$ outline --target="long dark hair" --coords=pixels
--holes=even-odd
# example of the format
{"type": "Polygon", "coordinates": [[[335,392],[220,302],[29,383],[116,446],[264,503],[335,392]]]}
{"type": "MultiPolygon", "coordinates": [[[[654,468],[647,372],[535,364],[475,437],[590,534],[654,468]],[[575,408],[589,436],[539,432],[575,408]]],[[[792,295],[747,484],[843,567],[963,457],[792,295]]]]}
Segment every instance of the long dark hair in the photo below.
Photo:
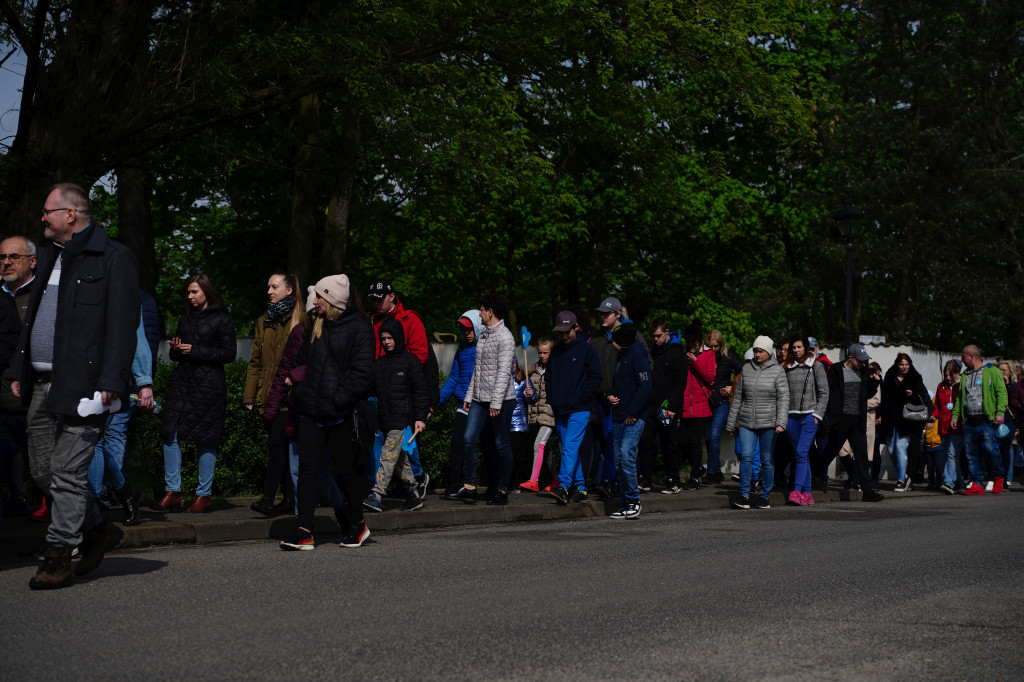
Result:
{"type": "Polygon", "coordinates": [[[188,287],[195,282],[199,286],[207,300],[207,306],[215,308],[222,311],[226,311],[226,305],[216,289],[208,275],[201,273],[192,277],[186,282],[185,291],[183,295],[186,315],[191,317],[192,307],[189,303],[188,298],[188,287]]]}
{"type": "Polygon", "coordinates": [[[814,350],[811,346],[808,337],[805,335],[797,334],[790,338],[788,341],[789,346],[787,356],[787,365],[793,365],[796,361],[793,351],[793,345],[798,341],[802,342],[804,349],[804,359],[809,356],[813,357],[814,350]]]}
{"type": "Polygon", "coordinates": [[[912,360],[908,354],[901,352],[896,357],[892,366],[887,371],[885,375],[886,380],[892,379],[893,381],[899,374],[898,366],[903,359],[906,359],[909,365],[909,369],[906,376],[909,378],[913,376],[917,373],[912,360]]]}

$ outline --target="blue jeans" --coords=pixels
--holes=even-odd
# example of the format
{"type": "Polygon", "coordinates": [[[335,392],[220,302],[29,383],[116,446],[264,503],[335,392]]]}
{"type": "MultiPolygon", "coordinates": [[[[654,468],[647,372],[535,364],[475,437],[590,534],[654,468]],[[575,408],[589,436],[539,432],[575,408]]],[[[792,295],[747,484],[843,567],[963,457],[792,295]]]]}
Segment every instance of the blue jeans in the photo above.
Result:
{"type": "Polygon", "coordinates": [[[897,481],[907,481],[907,476],[908,456],[907,452],[910,439],[910,436],[901,434],[898,425],[894,425],[892,433],[886,443],[887,447],[897,466],[897,481]]]}
{"type": "Polygon", "coordinates": [[[1004,473],[1006,482],[1011,482],[1013,473],[1013,441],[1016,431],[1017,426],[1012,419],[1006,418],[1004,422],[1008,428],[1008,432],[1007,436],[999,440],[999,449],[1002,469],[1004,473]]]}
{"type": "Polygon", "coordinates": [[[752,461],[754,457],[755,447],[759,447],[760,471],[760,479],[762,487],[761,494],[764,498],[768,499],[774,480],[774,466],[772,456],[776,434],[774,427],[754,430],[738,427],[738,439],[740,443],[740,491],[742,497],[749,497],[752,480],[752,461]]]}
{"type": "Polygon", "coordinates": [[[964,436],[961,434],[950,434],[941,437],[942,443],[942,448],[946,456],[946,460],[943,475],[943,481],[944,485],[952,489],[959,483],[963,482],[962,472],[960,470],[960,453],[963,449],[964,445],[964,436]]]}
{"type": "Polygon", "coordinates": [[[125,411],[112,414],[107,417],[106,426],[103,436],[95,447],[94,454],[88,473],[89,486],[94,498],[100,498],[102,486],[105,480],[117,489],[124,487],[125,481],[122,471],[127,438],[127,427],[131,414],[131,409],[125,411]]]}
{"type": "MultiPolygon", "coordinates": [[[[477,442],[486,424],[491,424],[496,450],[488,459],[489,490],[502,491],[507,490],[507,480],[511,472],[513,457],[510,441],[511,422],[515,406],[515,399],[503,401],[501,410],[497,416],[491,418],[489,404],[474,401],[470,407],[465,429],[464,444],[464,459],[467,466],[467,483],[469,479],[469,461],[476,462],[477,442]]],[[[485,450],[485,455],[490,451],[485,450]]]]}
{"type": "Polygon", "coordinates": [[[963,425],[965,451],[968,464],[970,481],[984,486],[985,476],[982,464],[983,458],[988,466],[988,474],[993,479],[1002,475],[1001,459],[999,455],[996,433],[996,429],[992,422],[984,422],[975,426],[971,425],[965,421],[963,425]]]}
{"type": "Polygon", "coordinates": [[[800,492],[811,492],[811,474],[809,458],[810,449],[818,429],[818,423],[813,414],[789,416],[787,423],[787,433],[793,444],[795,456],[794,489],[800,492]]]}
{"type": "Polygon", "coordinates": [[[712,417],[707,424],[705,430],[705,440],[707,451],[707,475],[717,475],[721,473],[721,440],[723,431],[728,419],[730,405],[728,401],[724,401],[721,405],[714,409],[712,417]]]}
{"type": "MultiPolygon", "coordinates": [[[[165,469],[165,491],[180,492],[181,486],[181,468],[182,454],[177,438],[177,430],[174,431],[171,441],[163,444],[163,450],[165,469]]],[[[211,496],[212,488],[216,459],[216,448],[211,445],[199,445],[198,450],[198,485],[196,494],[200,496],[211,496]]]]}
{"type": "MultiPolygon", "coordinates": [[[[760,446],[758,441],[755,441],[753,456],[751,457],[752,473],[752,480],[759,480],[760,466],[760,446]]],[[[741,451],[741,444],[738,433],[734,439],[734,452],[737,458],[742,464],[741,451]]]]}
{"type": "Polygon", "coordinates": [[[644,420],[639,419],[632,425],[626,425],[625,421],[613,423],[612,432],[612,441],[615,457],[615,464],[623,507],[629,503],[639,502],[639,492],[637,478],[637,463],[638,445],[644,429],[644,420]]]}
{"type": "Polygon", "coordinates": [[[581,491],[585,491],[585,482],[580,454],[580,448],[589,420],[590,411],[581,411],[565,415],[555,415],[556,431],[562,446],[562,456],[560,465],[559,480],[560,486],[567,490],[575,485],[581,491]]]}

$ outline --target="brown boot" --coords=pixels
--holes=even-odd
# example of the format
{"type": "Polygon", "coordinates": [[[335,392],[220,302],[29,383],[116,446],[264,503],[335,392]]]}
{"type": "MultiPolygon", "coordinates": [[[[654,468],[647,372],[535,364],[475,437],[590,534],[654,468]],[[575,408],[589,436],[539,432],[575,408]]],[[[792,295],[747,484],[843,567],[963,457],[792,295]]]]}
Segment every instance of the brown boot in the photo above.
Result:
{"type": "Polygon", "coordinates": [[[44,560],[36,575],[30,580],[29,587],[34,590],[55,589],[72,586],[73,581],[71,566],[71,551],[61,545],[48,545],[44,553],[44,560]]]}
{"type": "Polygon", "coordinates": [[[163,497],[154,507],[158,511],[164,512],[173,511],[180,511],[181,507],[181,497],[179,492],[173,491],[167,491],[163,497]]]}
{"type": "Polygon", "coordinates": [[[195,500],[192,505],[188,507],[187,512],[192,513],[204,513],[210,511],[211,504],[211,500],[210,496],[200,495],[195,500]]]}
{"type": "Polygon", "coordinates": [[[113,522],[105,521],[101,527],[99,526],[83,534],[83,542],[80,548],[81,557],[74,569],[75,575],[84,575],[98,567],[106,552],[113,550],[124,537],[124,531],[113,522]]]}

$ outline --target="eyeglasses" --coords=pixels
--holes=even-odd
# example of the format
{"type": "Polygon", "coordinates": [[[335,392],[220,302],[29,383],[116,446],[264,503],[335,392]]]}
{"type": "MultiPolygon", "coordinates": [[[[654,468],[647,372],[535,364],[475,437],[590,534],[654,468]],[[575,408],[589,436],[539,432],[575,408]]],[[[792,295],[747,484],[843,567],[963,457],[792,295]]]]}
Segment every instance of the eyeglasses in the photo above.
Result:
{"type": "Polygon", "coordinates": [[[20,261],[23,258],[31,257],[31,254],[22,254],[14,253],[6,254],[0,253],[0,262],[9,259],[11,262],[16,263],[20,261]]]}
{"type": "Polygon", "coordinates": [[[62,208],[46,209],[42,209],[42,216],[44,217],[53,212],[67,210],[77,210],[70,207],[64,207],[62,208]]]}

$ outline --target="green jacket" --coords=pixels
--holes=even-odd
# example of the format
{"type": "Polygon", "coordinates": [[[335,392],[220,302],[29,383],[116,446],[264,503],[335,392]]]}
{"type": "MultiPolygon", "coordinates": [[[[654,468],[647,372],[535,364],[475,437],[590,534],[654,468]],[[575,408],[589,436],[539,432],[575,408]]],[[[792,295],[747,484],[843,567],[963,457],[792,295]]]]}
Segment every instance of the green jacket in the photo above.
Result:
{"type": "MultiPolygon", "coordinates": [[[[1001,371],[995,366],[987,362],[982,369],[983,391],[983,409],[988,421],[994,420],[996,416],[1003,416],[1007,410],[1008,398],[1006,388],[1001,371]]],[[[952,414],[952,418],[962,421],[966,420],[965,407],[967,381],[963,379],[965,373],[961,378],[959,391],[957,395],[952,414]]]]}

